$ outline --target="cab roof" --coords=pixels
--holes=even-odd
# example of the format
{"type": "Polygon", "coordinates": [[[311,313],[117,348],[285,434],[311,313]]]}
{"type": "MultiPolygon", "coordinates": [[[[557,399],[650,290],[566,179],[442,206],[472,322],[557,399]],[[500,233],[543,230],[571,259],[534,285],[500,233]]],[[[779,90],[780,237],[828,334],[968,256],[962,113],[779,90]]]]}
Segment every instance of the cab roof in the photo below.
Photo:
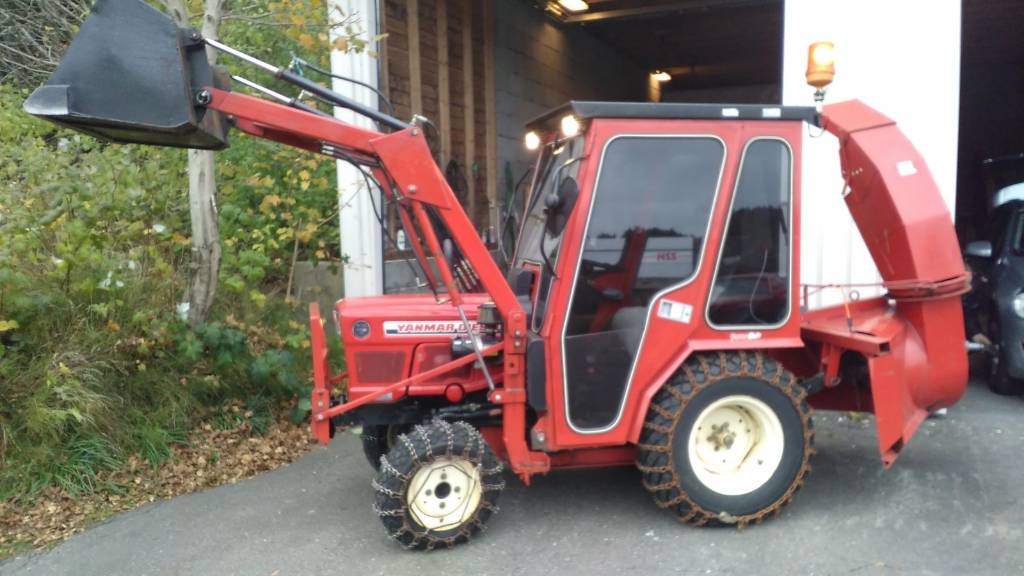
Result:
{"type": "Polygon", "coordinates": [[[603,118],[638,119],[701,119],[724,120],[784,120],[801,121],[818,126],[819,116],[814,107],[782,106],[767,104],[710,104],[588,101],[573,100],[538,117],[527,123],[527,130],[555,131],[558,127],[558,120],[570,113],[580,119],[603,118]]]}

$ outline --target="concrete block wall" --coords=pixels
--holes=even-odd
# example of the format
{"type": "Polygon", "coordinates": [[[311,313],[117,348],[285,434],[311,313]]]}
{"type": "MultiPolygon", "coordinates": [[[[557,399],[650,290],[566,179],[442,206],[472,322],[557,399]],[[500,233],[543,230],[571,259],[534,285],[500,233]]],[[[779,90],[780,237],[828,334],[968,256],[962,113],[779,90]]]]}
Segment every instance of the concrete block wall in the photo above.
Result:
{"type": "Polygon", "coordinates": [[[495,64],[498,147],[499,199],[503,198],[507,187],[504,164],[511,161],[513,178],[517,180],[532,163],[532,157],[523,147],[524,124],[531,119],[572,99],[644,101],[646,97],[647,70],[580,27],[561,26],[549,18],[531,2],[523,0],[496,0],[495,64]]]}

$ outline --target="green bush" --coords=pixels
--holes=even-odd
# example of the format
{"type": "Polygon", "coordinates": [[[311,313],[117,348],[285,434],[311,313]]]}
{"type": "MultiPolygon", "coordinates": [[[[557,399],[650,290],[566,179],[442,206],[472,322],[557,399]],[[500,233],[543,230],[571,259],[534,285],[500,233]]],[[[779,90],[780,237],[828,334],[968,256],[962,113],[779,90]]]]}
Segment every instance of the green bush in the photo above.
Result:
{"type": "MultiPolygon", "coordinates": [[[[242,401],[246,420],[257,432],[270,426],[272,407],[281,401],[292,400],[296,422],[307,414],[309,389],[308,330],[284,290],[294,258],[340,262],[333,161],[232,133],[232,147],[218,155],[218,200],[223,256],[218,297],[209,322],[192,330],[176,312],[187,288],[189,241],[186,153],[180,150],[108,144],[27,116],[20,108],[29,88],[0,83],[0,498],[29,497],[48,486],[59,486],[72,493],[102,489],[102,471],[118,468],[131,453],[157,465],[200,419],[224,426],[238,425],[221,407],[242,401]]],[[[314,48],[314,37],[302,30],[272,25],[227,28],[224,38],[279,62],[291,52],[314,48]]],[[[294,0],[290,2],[257,2],[254,9],[301,9],[324,18],[322,0],[294,0]]]]}

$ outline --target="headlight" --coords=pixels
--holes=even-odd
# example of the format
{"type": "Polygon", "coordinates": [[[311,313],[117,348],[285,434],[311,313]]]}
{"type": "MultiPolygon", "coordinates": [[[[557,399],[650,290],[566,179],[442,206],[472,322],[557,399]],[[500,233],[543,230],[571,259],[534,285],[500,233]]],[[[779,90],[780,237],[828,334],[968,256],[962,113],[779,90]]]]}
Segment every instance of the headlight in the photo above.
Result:
{"type": "Polygon", "coordinates": [[[1024,319],[1024,293],[1018,293],[1014,298],[1012,302],[1012,307],[1015,314],[1020,318],[1024,319]]]}
{"type": "Polygon", "coordinates": [[[364,320],[360,320],[355,322],[352,326],[352,332],[355,337],[361,339],[367,337],[370,333],[370,324],[364,320]]]}

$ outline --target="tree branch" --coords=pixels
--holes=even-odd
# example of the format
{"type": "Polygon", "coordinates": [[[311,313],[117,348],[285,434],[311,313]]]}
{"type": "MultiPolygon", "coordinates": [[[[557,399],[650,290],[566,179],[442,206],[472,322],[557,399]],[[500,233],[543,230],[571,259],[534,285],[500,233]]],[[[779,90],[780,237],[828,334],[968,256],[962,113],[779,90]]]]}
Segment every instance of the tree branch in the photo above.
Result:
{"type": "Polygon", "coordinates": [[[88,0],[4,0],[4,6],[0,11],[0,48],[4,52],[19,56],[0,58],[0,78],[13,80],[16,85],[28,87],[37,85],[47,77],[56,65],[64,49],[71,39],[74,31],[87,12],[92,2],[88,0]]]}
{"type": "Polygon", "coordinates": [[[164,6],[165,10],[178,27],[190,27],[190,16],[184,0],[160,0],[161,4],[164,6]]]}

